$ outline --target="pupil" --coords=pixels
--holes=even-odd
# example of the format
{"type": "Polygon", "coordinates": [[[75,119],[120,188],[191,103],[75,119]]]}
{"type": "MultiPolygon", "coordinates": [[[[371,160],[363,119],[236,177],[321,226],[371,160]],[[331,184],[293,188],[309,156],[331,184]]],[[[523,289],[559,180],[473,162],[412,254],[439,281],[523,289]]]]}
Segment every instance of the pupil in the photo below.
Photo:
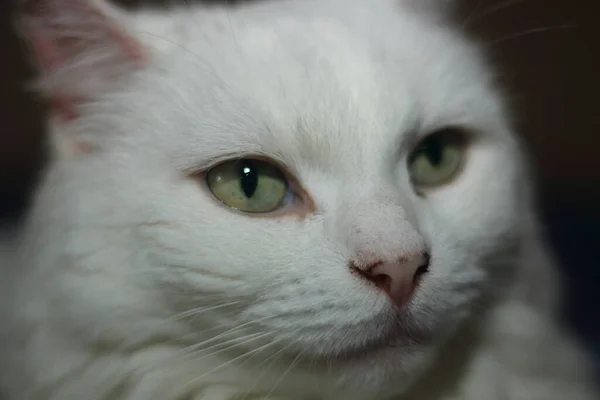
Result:
{"type": "Polygon", "coordinates": [[[255,162],[251,160],[244,160],[239,163],[239,171],[240,181],[241,187],[246,197],[251,198],[254,194],[257,188],[258,182],[258,171],[256,167],[255,162]]]}
{"type": "Polygon", "coordinates": [[[429,140],[425,145],[424,151],[431,164],[436,167],[439,166],[443,158],[444,143],[440,140],[429,140]]]}

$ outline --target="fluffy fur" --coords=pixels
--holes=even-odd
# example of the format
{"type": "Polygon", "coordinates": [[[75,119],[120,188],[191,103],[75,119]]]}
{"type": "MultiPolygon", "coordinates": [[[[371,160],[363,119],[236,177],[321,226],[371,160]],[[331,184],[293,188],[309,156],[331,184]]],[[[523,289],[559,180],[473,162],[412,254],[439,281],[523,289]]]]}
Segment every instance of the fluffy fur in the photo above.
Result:
{"type": "Polygon", "coordinates": [[[558,299],[554,266],[539,234],[526,163],[492,76],[477,47],[453,26],[448,2],[405,0],[278,0],[226,8],[181,7],[166,11],[145,10],[131,15],[95,0],[28,0],[21,25],[40,71],[39,87],[53,104],[50,122],[54,154],[27,221],[5,258],[2,306],[0,383],[9,400],[229,400],[234,399],[597,400],[586,357],[555,320],[558,299]],[[199,175],[215,162],[248,154],[260,154],[280,162],[301,183],[314,207],[308,209],[292,204],[278,214],[252,217],[227,209],[212,197],[199,175]],[[386,296],[352,273],[348,266],[360,253],[395,254],[419,241],[431,251],[431,268],[400,320],[386,296]],[[408,179],[407,157],[420,138],[444,126],[462,126],[473,135],[464,172],[452,183],[419,196],[408,179]]]}

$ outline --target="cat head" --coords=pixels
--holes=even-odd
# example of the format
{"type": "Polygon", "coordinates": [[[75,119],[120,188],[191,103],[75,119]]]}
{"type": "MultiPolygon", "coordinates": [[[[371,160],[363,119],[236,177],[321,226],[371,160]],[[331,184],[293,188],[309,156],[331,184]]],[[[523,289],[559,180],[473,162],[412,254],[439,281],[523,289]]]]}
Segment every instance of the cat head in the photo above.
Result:
{"type": "Polygon", "coordinates": [[[494,89],[490,73],[476,46],[440,18],[448,2],[385,1],[275,1],[228,9],[193,7],[128,14],[95,0],[30,0],[21,24],[41,72],[38,86],[51,101],[51,130],[57,151],[50,172],[52,187],[41,193],[60,255],[52,273],[63,275],[53,300],[69,305],[54,311],[65,314],[63,328],[116,345],[162,337],[187,337],[193,343],[234,344],[229,352],[254,354],[249,365],[277,354],[333,376],[336,384],[361,393],[399,390],[421,372],[436,349],[493,294],[505,290],[501,278],[511,270],[511,255],[520,239],[523,178],[519,148],[510,131],[501,99],[494,89]]]}

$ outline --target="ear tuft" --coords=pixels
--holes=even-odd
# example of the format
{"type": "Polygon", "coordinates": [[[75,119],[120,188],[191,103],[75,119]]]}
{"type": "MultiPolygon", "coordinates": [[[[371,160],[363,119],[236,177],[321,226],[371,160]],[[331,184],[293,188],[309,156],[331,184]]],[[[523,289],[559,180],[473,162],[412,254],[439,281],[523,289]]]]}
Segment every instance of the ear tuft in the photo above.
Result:
{"type": "Polygon", "coordinates": [[[23,36],[30,46],[33,60],[39,71],[40,77],[37,87],[50,98],[55,110],[64,117],[71,118],[77,116],[77,104],[91,99],[97,94],[111,90],[123,78],[144,64],[145,54],[143,46],[124,29],[123,15],[103,1],[97,0],[22,0],[19,16],[20,28],[23,36]]]}

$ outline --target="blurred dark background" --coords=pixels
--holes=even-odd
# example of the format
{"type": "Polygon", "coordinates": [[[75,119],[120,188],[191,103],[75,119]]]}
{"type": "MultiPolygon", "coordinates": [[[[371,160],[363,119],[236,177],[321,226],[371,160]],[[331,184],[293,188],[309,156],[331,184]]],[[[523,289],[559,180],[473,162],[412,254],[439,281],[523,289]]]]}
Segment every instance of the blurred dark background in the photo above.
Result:
{"type": "MultiPolygon", "coordinates": [[[[600,358],[600,161],[597,154],[600,146],[600,120],[598,111],[600,91],[600,26],[597,22],[600,6],[598,0],[469,0],[463,2],[466,27],[482,38],[499,68],[499,76],[516,110],[516,122],[529,147],[540,182],[539,190],[545,227],[563,268],[568,299],[564,315],[600,358]]],[[[2,224],[17,223],[27,207],[28,200],[44,158],[43,104],[24,91],[24,85],[33,75],[25,60],[22,45],[14,35],[11,20],[11,2],[3,0],[0,5],[0,46],[3,55],[0,59],[0,218],[2,224]]],[[[157,1],[119,1],[134,6],[157,1]]]]}

